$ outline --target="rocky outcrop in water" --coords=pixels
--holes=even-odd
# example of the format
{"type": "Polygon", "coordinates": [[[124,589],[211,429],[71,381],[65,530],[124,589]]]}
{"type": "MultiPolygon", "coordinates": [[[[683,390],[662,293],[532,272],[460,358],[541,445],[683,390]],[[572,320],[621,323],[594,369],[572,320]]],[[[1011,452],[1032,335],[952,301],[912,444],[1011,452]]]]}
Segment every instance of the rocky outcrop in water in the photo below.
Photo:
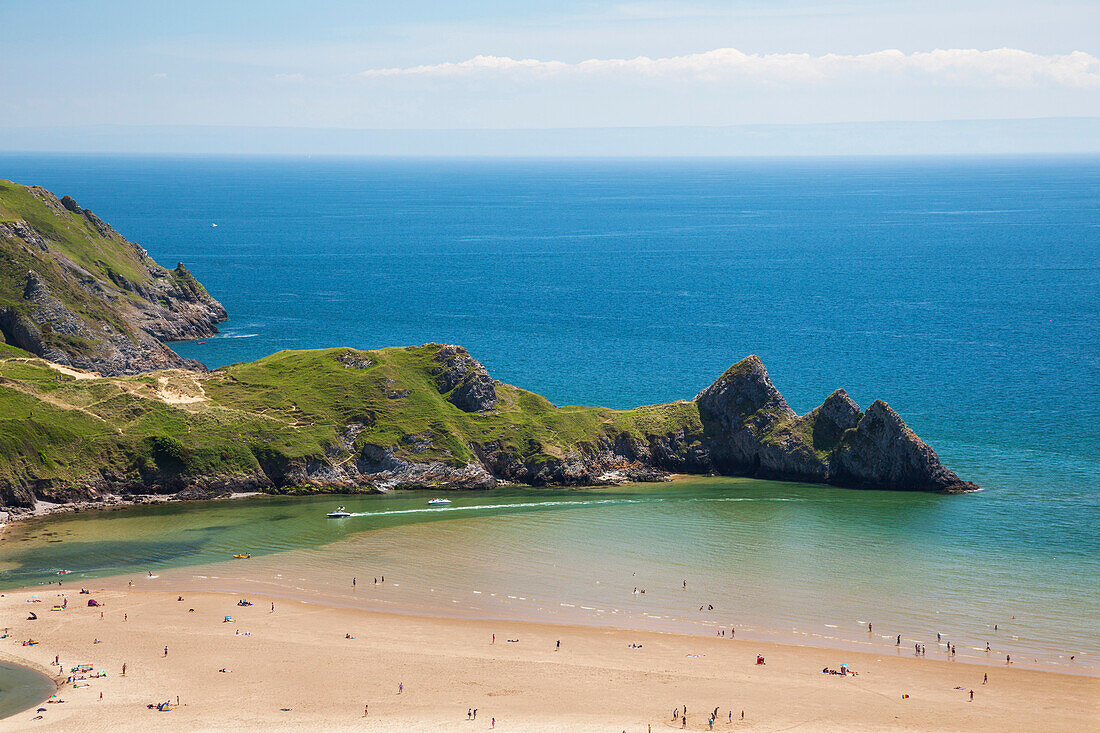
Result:
{"type": "Polygon", "coordinates": [[[877,401],[864,414],[843,389],[836,390],[822,405],[803,416],[797,416],[775,388],[758,356],[751,356],[736,364],[696,397],[704,427],[704,433],[714,467],[719,473],[773,479],[835,484],[844,487],[949,492],[976,490],[976,485],[961,480],[941,463],[933,450],[923,442],[885,402],[877,401]]]}

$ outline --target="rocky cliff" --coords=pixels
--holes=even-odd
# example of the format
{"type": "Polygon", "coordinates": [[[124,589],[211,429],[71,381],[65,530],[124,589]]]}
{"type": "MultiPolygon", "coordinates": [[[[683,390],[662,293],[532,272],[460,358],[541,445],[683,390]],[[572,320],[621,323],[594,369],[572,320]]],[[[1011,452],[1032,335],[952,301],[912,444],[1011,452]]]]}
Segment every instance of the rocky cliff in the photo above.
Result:
{"type": "Polygon", "coordinates": [[[30,507],[38,498],[58,502],[84,501],[114,494],[171,494],[192,498],[246,489],[282,493],[377,491],[407,488],[481,489],[507,482],[535,485],[598,485],[666,479],[672,473],[737,475],[861,488],[953,492],[977,488],[951,473],[885,402],[874,402],[865,413],[840,389],[807,415],[795,415],[755,356],[739,361],[693,400],[622,410],[593,407],[557,407],[541,396],[492,379],[485,367],[460,346],[430,344],[365,352],[347,349],[286,352],[205,373],[170,370],[135,377],[61,373],[46,361],[0,357],[0,505],[30,507]]]}
{"type": "Polygon", "coordinates": [[[156,264],[144,249],[121,236],[111,226],[68,196],[59,199],[41,187],[20,185],[0,180],[0,340],[58,364],[94,370],[109,375],[131,374],[163,368],[204,369],[198,362],[181,358],[161,342],[203,337],[217,333],[216,324],[227,317],[225,310],[180,263],[170,271],[156,264]]]}

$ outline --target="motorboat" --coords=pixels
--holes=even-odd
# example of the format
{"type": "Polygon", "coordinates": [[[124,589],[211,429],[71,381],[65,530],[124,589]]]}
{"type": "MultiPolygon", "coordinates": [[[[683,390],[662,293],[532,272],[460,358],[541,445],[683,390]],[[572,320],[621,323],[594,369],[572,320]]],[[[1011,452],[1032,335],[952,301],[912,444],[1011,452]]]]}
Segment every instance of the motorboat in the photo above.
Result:
{"type": "Polygon", "coordinates": [[[442,498],[433,498],[428,501],[428,506],[443,506],[448,505],[452,503],[450,499],[442,498]]]}
{"type": "Polygon", "coordinates": [[[344,506],[341,506],[336,510],[327,514],[326,517],[331,518],[347,518],[352,516],[352,514],[346,511],[344,506]]]}

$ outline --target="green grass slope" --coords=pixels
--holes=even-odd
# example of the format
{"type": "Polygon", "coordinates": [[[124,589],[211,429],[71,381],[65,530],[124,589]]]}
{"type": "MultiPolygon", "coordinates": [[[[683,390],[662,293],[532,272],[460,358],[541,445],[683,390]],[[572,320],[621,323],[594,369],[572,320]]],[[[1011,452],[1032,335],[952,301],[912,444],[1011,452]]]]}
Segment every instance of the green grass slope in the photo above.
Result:
{"type": "Polygon", "coordinates": [[[701,433],[698,410],[692,401],[622,411],[596,407],[555,406],[540,395],[496,382],[497,405],[486,413],[467,413],[449,402],[436,383],[438,345],[361,351],[346,348],[280,352],[257,361],[225,367],[205,375],[174,369],[135,376],[76,378],[39,359],[0,357],[0,487],[8,487],[8,504],[18,492],[34,491],[41,498],[74,499],[98,488],[175,491],[185,484],[260,486],[272,490],[369,488],[373,484],[339,472],[369,455],[385,454],[391,461],[459,468],[478,462],[487,450],[534,471],[578,453],[594,455],[601,440],[646,443],[654,436],[701,433]],[[318,481],[303,480],[301,470],[312,465],[325,468],[318,481]]]}

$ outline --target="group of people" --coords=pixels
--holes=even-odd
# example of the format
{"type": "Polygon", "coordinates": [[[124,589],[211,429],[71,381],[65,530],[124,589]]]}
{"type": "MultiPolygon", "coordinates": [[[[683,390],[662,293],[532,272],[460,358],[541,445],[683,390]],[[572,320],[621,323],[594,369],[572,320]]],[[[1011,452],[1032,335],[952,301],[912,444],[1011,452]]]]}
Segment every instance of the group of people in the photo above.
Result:
{"type": "MultiPolygon", "coordinates": [[[[687,721],[688,709],[685,704],[682,709],[678,707],[674,709],[671,719],[673,723],[679,721],[682,729],[687,727],[687,721]]],[[[708,716],[708,727],[712,729],[719,716],[720,707],[716,707],[708,716]]],[[[729,709],[727,722],[732,723],[733,717],[733,709],[729,709]]],[[[745,716],[745,710],[740,710],[740,720],[744,722],[745,716]]]]}

